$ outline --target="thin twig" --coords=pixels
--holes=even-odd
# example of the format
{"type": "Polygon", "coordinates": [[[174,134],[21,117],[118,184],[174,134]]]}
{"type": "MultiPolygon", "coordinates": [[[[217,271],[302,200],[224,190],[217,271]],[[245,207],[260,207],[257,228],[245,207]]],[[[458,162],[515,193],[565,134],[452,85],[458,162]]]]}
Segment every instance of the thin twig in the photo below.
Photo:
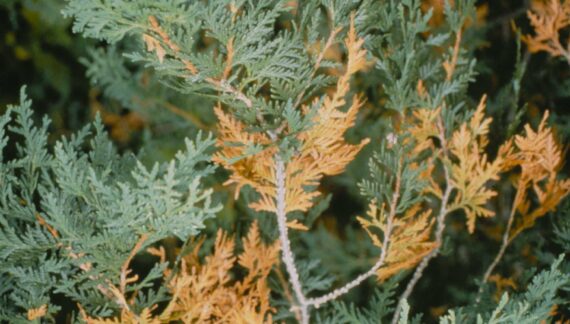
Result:
{"type": "Polygon", "coordinates": [[[178,272],[178,270],[184,256],[184,253],[191,240],[191,236],[184,241],[184,242],[180,249],[180,251],[177,256],[173,264],[172,269],[169,274],[167,278],[163,282],[170,283],[174,277],[178,272]]]}
{"type": "MultiPolygon", "coordinates": [[[[162,40],[171,50],[173,54],[185,67],[192,75],[197,75],[199,72],[196,66],[188,60],[180,57],[180,47],[170,39],[168,35],[162,28],[155,16],[149,16],[148,20],[151,26],[151,30],[158,34],[162,40]]],[[[237,100],[242,102],[249,108],[253,108],[253,102],[246,95],[230,85],[226,78],[216,79],[209,77],[204,79],[205,81],[219,90],[230,94],[236,98],[237,100]]]]}
{"type": "MultiPolygon", "coordinates": [[[[451,176],[445,161],[444,160],[443,167],[446,184],[446,188],[442,196],[440,209],[437,220],[435,239],[436,247],[427,255],[423,259],[415,270],[413,275],[404,292],[401,296],[399,300],[393,317],[392,324],[398,323],[401,309],[405,300],[407,300],[412,293],[415,286],[422,276],[430,261],[439,254],[443,238],[443,234],[445,227],[445,218],[449,211],[447,206],[453,187],[451,183],[451,176]]],[[[452,79],[457,66],[459,56],[461,47],[462,33],[462,26],[456,32],[452,55],[450,59],[443,62],[443,67],[446,73],[446,82],[450,82],[452,79]]],[[[449,162],[449,156],[447,148],[447,143],[445,133],[445,126],[443,122],[441,114],[438,121],[439,131],[438,135],[441,145],[441,151],[445,159],[449,162]]]]}
{"type": "Polygon", "coordinates": [[[516,213],[516,207],[519,202],[521,194],[525,189],[519,186],[512,205],[511,210],[506,228],[502,238],[502,243],[500,248],[492,263],[489,266],[485,272],[482,278],[481,283],[476,300],[477,305],[480,301],[482,292],[483,292],[483,286],[488,280],[490,276],[504,255],[510,241],[509,236],[514,221],[514,217],[516,213]]]}
{"type": "MultiPolygon", "coordinates": [[[[280,156],[276,154],[276,175],[277,197],[277,210],[276,214],[278,222],[279,232],[282,249],[282,259],[289,274],[290,280],[298,305],[293,306],[292,309],[296,314],[300,314],[300,322],[304,324],[309,322],[310,315],[309,310],[311,306],[318,308],[323,304],[336,299],[345,294],[368,278],[376,274],[378,270],[383,266],[386,258],[389,247],[391,233],[393,226],[393,221],[396,215],[397,205],[400,195],[402,165],[404,161],[400,161],[398,168],[394,191],[390,207],[390,213],[387,220],[386,230],[384,234],[382,250],[380,257],[373,267],[342,287],[320,297],[307,299],[303,292],[297,269],[295,265],[294,255],[291,250],[288,234],[285,199],[286,199],[285,178],[285,165],[280,156]]],[[[270,133],[270,137],[276,139],[276,134],[270,133]]]]}
{"type": "Polygon", "coordinates": [[[336,289],[330,293],[317,298],[312,298],[308,300],[308,303],[318,308],[323,304],[336,299],[349,291],[370,277],[376,274],[378,270],[382,267],[385,261],[389,247],[391,233],[393,225],[393,221],[396,215],[397,205],[399,199],[401,182],[402,160],[400,160],[397,173],[395,186],[390,207],[390,213],[387,220],[386,230],[384,234],[381,256],[370,270],[360,275],[352,281],[340,288],[336,289]]]}
{"type": "MultiPolygon", "coordinates": [[[[342,27],[335,28],[331,27],[331,31],[327,40],[323,48],[319,54],[317,58],[313,67],[313,70],[309,79],[313,79],[316,74],[317,73],[324,58],[325,53],[334,43],[336,36],[342,29],[342,27]]],[[[303,98],[305,94],[305,88],[299,94],[296,99],[293,107],[297,107],[301,103],[303,98]]]]}
{"type": "Polygon", "coordinates": [[[212,130],[213,128],[212,127],[207,125],[200,120],[200,119],[190,112],[183,109],[173,104],[168,102],[165,102],[161,104],[163,104],[165,108],[166,108],[171,112],[191,122],[195,125],[201,129],[208,130],[212,130]]]}
{"type": "Polygon", "coordinates": [[[132,260],[138,252],[148,238],[148,233],[143,233],[129,254],[127,258],[123,264],[121,268],[120,283],[120,292],[124,294],[126,293],[126,287],[129,283],[133,282],[133,278],[138,278],[137,276],[129,278],[128,276],[131,271],[129,267],[132,260]]]}
{"type": "Polygon", "coordinates": [[[452,187],[448,184],[443,197],[440,212],[437,219],[436,240],[437,246],[426,256],[422,260],[414,272],[413,276],[399,300],[392,322],[393,324],[397,323],[399,319],[400,309],[402,308],[404,301],[408,299],[417,283],[422,276],[430,261],[439,254],[440,248],[445,227],[445,217],[447,214],[447,209],[446,207],[452,187]]]}
{"type": "Polygon", "coordinates": [[[462,30],[461,28],[457,31],[453,51],[453,53],[451,59],[443,63],[443,66],[446,72],[446,81],[451,81],[452,78],[456,68],[459,56],[460,47],[462,36],[462,30]]]}

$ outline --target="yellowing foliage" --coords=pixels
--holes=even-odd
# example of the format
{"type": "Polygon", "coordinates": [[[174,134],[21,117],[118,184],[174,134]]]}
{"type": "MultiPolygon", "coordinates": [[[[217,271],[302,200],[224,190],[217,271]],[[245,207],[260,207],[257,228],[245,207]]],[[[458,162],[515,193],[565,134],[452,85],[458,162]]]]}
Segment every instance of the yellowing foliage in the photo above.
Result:
{"type": "MultiPolygon", "coordinates": [[[[485,118],[486,97],[483,97],[470,120],[460,125],[447,141],[444,137],[441,119],[441,108],[435,109],[418,109],[414,111],[409,119],[410,126],[407,130],[415,141],[414,154],[418,154],[426,149],[435,150],[436,147],[431,139],[437,137],[443,146],[439,155],[449,172],[448,186],[452,187],[453,195],[446,212],[448,213],[454,210],[463,210],[467,217],[467,226],[470,233],[474,231],[477,217],[491,217],[495,213],[485,206],[491,198],[497,195],[496,191],[488,187],[490,181],[498,180],[500,173],[504,171],[506,155],[511,151],[510,141],[500,147],[496,159],[490,162],[485,152],[489,142],[488,135],[492,118],[485,118]]],[[[443,195],[442,189],[433,176],[434,165],[431,161],[422,176],[431,183],[425,193],[431,193],[441,199],[443,195]]]]}
{"type": "MultiPolygon", "coordinates": [[[[451,8],[455,8],[455,0],[423,0],[421,3],[421,8],[424,13],[429,12],[427,11],[432,10],[432,16],[429,22],[430,26],[435,27],[440,27],[445,21],[445,6],[448,2],[451,8]]],[[[489,11],[488,4],[484,3],[477,6],[476,9],[476,14],[475,21],[468,19],[465,24],[466,28],[473,26],[481,26],[485,24],[489,11]]]]}
{"type": "Polygon", "coordinates": [[[408,120],[411,127],[407,130],[416,141],[418,143],[414,148],[414,153],[418,154],[424,150],[429,148],[433,148],[433,143],[431,140],[432,137],[436,137],[440,134],[437,125],[441,111],[441,108],[435,109],[427,109],[423,108],[412,111],[412,117],[408,120]]]}
{"type": "Polygon", "coordinates": [[[532,10],[527,11],[527,15],[534,29],[535,35],[526,35],[522,38],[528,46],[530,52],[534,52],[545,51],[549,53],[553,56],[564,56],[570,63],[570,43],[566,40],[561,43],[560,36],[561,31],[570,25],[570,1],[566,0],[563,3],[562,0],[547,0],[543,1],[535,0],[532,3],[532,10]]]}
{"type": "MultiPolygon", "coordinates": [[[[258,224],[254,222],[243,242],[244,251],[236,257],[234,253],[235,247],[234,240],[226,234],[219,230],[217,234],[213,253],[205,258],[204,262],[200,264],[197,256],[199,248],[194,249],[193,253],[182,259],[181,268],[168,283],[168,287],[172,296],[171,301],[161,313],[156,315],[150,314],[157,306],[145,309],[138,315],[127,307],[123,307],[119,317],[111,319],[90,318],[82,309],[83,319],[89,323],[170,323],[177,320],[186,323],[271,323],[274,310],[269,304],[270,290],[267,284],[267,278],[274,265],[278,264],[279,258],[280,246],[278,241],[271,244],[264,244],[261,239],[258,224]],[[247,270],[247,274],[242,281],[234,281],[230,271],[237,265],[247,270]]],[[[165,260],[164,249],[152,249],[149,251],[165,260]]],[[[170,269],[164,273],[165,278],[169,278],[171,274],[170,269]]]]}
{"type": "Polygon", "coordinates": [[[548,212],[554,210],[561,200],[570,193],[570,179],[558,180],[558,174],[563,163],[563,156],[562,149],[557,142],[551,129],[545,126],[549,114],[547,112],[535,132],[527,123],[525,127],[525,135],[516,135],[514,141],[514,152],[509,154],[506,167],[520,167],[521,171],[516,182],[517,192],[513,206],[513,213],[517,211],[522,215],[516,221],[509,235],[509,241],[525,229],[533,226],[536,219],[543,216],[548,212]],[[531,206],[532,198],[528,195],[533,192],[538,205],[532,210],[531,206]]]}
{"type": "Polygon", "coordinates": [[[278,242],[268,245],[262,244],[257,223],[254,223],[244,241],[244,251],[236,258],[234,254],[235,245],[232,239],[222,232],[218,231],[213,255],[207,257],[202,265],[190,267],[183,261],[181,273],[175,276],[169,286],[174,297],[160,318],[171,320],[180,320],[184,322],[250,323],[262,323],[271,321],[271,315],[273,311],[269,304],[269,296],[270,292],[266,280],[273,266],[278,263],[280,247],[278,242]],[[240,282],[233,282],[230,272],[237,262],[239,265],[247,270],[247,276],[240,282]]]}
{"type": "MultiPolygon", "coordinates": [[[[353,97],[349,109],[345,112],[338,110],[346,105],[345,96],[349,93],[351,76],[366,67],[365,52],[362,48],[364,40],[358,39],[352,23],[345,42],[348,52],[348,61],[344,72],[339,78],[334,92],[325,99],[315,115],[311,128],[296,135],[301,144],[299,151],[293,155],[286,165],[286,211],[307,211],[312,205],[312,200],[321,193],[315,191],[309,192],[303,187],[310,186],[317,186],[322,176],[339,174],[369,140],[365,140],[357,145],[347,144],[344,139],[345,131],[354,125],[355,119],[363,101],[357,96],[353,97]]],[[[222,165],[232,173],[226,184],[236,184],[236,197],[243,186],[250,185],[261,195],[260,199],[249,206],[255,210],[276,212],[276,186],[275,171],[277,148],[273,145],[275,138],[269,134],[247,132],[244,125],[229,115],[224,113],[219,105],[215,110],[219,123],[218,146],[221,150],[214,156],[214,161],[222,165]],[[247,155],[247,150],[253,144],[267,147],[262,151],[252,155],[247,155]]],[[[308,114],[308,107],[303,105],[302,112],[308,114]]]]}
{"type": "Polygon", "coordinates": [[[37,308],[31,309],[28,310],[27,315],[27,319],[31,321],[42,318],[43,317],[47,314],[47,305],[45,304],[37,308]]]}

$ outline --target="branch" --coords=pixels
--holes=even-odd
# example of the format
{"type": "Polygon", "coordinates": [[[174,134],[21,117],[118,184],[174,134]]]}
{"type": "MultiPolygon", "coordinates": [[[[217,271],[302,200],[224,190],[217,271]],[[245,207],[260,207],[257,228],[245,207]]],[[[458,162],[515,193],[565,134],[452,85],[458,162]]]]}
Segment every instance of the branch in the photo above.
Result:
{"type": "MultiPolygon", "coordinates": [[[[285,297],[290,304],[294,303],[293,297],[290,290],[288,282],[285,277],[280,268],[276,268],[275,271],[276,274],[279,282],[283,288],[283,292],[285,297]]],[[[300,310],[296,308],[292,311],[294,311],[296,319],[299,321],[301,320],[301,315],[300,310]]]]}
{"type": "Polygon", "coordinates": [[[457,32],[455,41],[453,49],[453,53],[451,59],[443,63],[443,66],[446,73],[446,81],[451,81],[457,65],[459,55],[460,47],[462,36],[462,29],[460,28],[457,32]]]}
{"type": "MultiPolygon", "coordinates": [[[[439,254],[440,248],[442,244],[443,234],[445,227],[445,218],[449,211],[447,206],[453,187],[451,184],[451,178],[450,173],[445,163],[443,163],[444,173],[446,184],[446,188],[442,196],[440,210],[437,219],[437,223],[435,239],[437,246],[426,256],[422,260],[414,272],[414,273],[404,292],[401,296],[399,300],[393,317],[392,324],[396,324],[398,322],[400,314],[400,310],[403,306],[404,301],[407,300],[412,293],[415,286],[422,276],[430,261],[439,254]]],[[[443,155],[448,158],[447,144],[444,132],[444,128],[441,119],[439,121],[440,131],[439,138],[441,143],[443,155]]]]}
{"type": "Polygon", "coordinates": [[[286,268],[290,278],[290,282],[292,286],[298,303],[301,313],[301,323],[305,324],[309,324],[309,314],[307,301],[305,296],[302,291],[302,287],[300,281],[298,271],[295,265],[295,261],[288,235],[288,231],[286,215],[286,198],[285,175],[285,165],[280,156],[277,153],[275,157],[276,162],[276,166],[277,206],[277,210],[276,214],[279,232],[279,237],[282,248],[282,260],[286,268]]]}
{"type": "MultiPolygon", "coordinates": [[[[318,56],[313,67],[313,70],[309,78],[309,79],[313,79],[318,71],[323,60],[326,52],[334,43],[335,39],[337,35],[342,29],[342,27],[334,28],[331,27],[331,31],[327,40],[324,46],[318,56]]],[[[297,107],[301,103],[303,98],[305,94],[306,89],[303,89],[299,94],[296,99],[293,107],[297,107]]]]}
{"type": "MultiPolygon", "coordinates": [[[[450,172],[447,167],[444,160],[443,166],[446,185],[446,189],[442,196],[440,210],[437,219],[437,223],[435,239],[437,246],[429,254],[424,257],[414,272],[413,276],[399,300],[393,317],[392,324],[396,324],[399,319],[401,309],[405,300],[407,300],[412,293],[415,286],[422,276],[430,261],[439,254],[440,248],[442,243],[445,226],[445,217],[449,212],[447,204],[451,194],[452,189],[450,172]]],[[[450,82],[456,69],[460,52],[460,48],[462,37],[462,26],[456,31],[456,35],[451,58],[443,63],[443,68],[446,73],[446,81],[450,82]]],[[[445,136],[445,129],[441,115],[438,120],[439,132],[438,136],[441,144],[443,156],[449,161],[449,155],[447,149],[447,142],[445,136]]]]}

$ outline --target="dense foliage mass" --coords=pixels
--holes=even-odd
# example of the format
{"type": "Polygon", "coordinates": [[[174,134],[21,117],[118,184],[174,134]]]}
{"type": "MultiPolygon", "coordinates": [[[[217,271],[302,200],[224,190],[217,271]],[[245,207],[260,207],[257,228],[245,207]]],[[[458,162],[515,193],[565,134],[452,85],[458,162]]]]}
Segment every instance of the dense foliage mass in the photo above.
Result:
{"type": "Polygon", "coordinates": [[[11,322],[162,323],[290,323],[533,323],[570,320],[570,263],[565,256],[570,250],[570,185],[565,158],[570,132],[570,116],[566,108],[570,94],[570,0],[496,1],[444,0],[255,0],[114,0],[10,0],[0,3],[3,72],[0,127],[0,320],[11,322]]]}

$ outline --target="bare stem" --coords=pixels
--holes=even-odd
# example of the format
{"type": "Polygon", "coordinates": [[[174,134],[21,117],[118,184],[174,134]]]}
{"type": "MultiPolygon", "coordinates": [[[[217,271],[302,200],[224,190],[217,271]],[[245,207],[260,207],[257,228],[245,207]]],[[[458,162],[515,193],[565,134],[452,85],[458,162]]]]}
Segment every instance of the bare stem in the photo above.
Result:
{"type": "MultiPolygon", "coordinates": [[[[345,294],[368,278],[376,274],[377,270],[382,267],[384,263],[387,253],[386,254],[387,249],[383,247],[379,260],[375,263],[373,267],[366,272],[360,275],[352,281],[348,283],[342,287],[335,290],[327,294],[317,298],[312,298],[307,301],[309,305],[319,308],[323,304],[336,299],[341,296],[345,294]]],[[[389,236],[385,236],[385,242],[387,241],[386,238],[389,236]]]]}
{"type": "Polygon", "coordinates": [[[506,228],[502,238],[502,243],[500,248],[492,263],[489,266],[485,272],[482,278],[481,283],[476,301],[476,304],[480,302],[481,295],[483,291],[483,287],[498,264],[504,255],[510,241],[509,236],[514,221],[514,217],[516,213],[516,207],[520,199],[521,192],[524,190],[519,187],[516,194],[511,210],[506,228]]]}
{"type": "Polygon", "coordinates": [[[389,247],[391,233],[393,226],[393,221],[396,215],[397,205],[400,193],[401,179],[402,161],[400,162],[390,208],[390,213],[387,220],[386,230],[384,234],[382,250],[380,257],[373,267],[342,287],[320,297],[307,299],[302,291],[299,276],[295,264],[294,256],[290,247],[290,243],[287,232],[288,232],[286,216],[285,195],[285,167],[284,163],[279,156],[276,156],[276,173],[277,195],[277,217],[281,243],[282,247],[282,258],[290,277],[290,281],[294,291],[298,304],[293,308],[296,313],[300,310],[301,323],[308,323],[310,316],[309,309],[312,305],[316,308],[345,294],[376,273],[383,265],[385,261],[389,247]]]}
{"type": "MultiPolygon", "coordinates": [[[[287,280],[284,275],[280,269],[281,268],[277,268],[276,267],[275,272],[280,283],[283,288],[285,297],[290,304],[294,304],[294,298],[291,293],[288,281],[287,280]]],[[[295,314],[296,319],[299,321],[301,320],[301,314],[299,309],[297,308],[296,308],[292,310],[295,314]]]]}
{"type": "MultiPolygon", "coordinates": [[[[310,78],[311,80],[315,76],[324,58],[326,52],[334,43],[335,39],[337,35],[342,29],[341,27],[335,28],[331,26],[331,31],[327,40],[324,46],[318,56],[315,62],[310,78]]],[[[299,94],[295,100],[294,107],[297,107],[301,102],[305,94],[305,88],[299,94]]]]}
{"type": "Polygon", "coordinates": [[[298,304],[296,307],[300,308],[301,316],[301,323],[308,324],[310,315],[306,298],[302,291],[302,287],[299,277],[298,271],[295,265],[295,261],[288,235],[288,231],[286,215],[286,201],[285,172],[285,165],[278,153],[275,158],[276,162],[277,209],[276,213],[279,232],[279,236],[282,249],[282,260],[289,275],[289,280],[293,288],[298,304]]]}

